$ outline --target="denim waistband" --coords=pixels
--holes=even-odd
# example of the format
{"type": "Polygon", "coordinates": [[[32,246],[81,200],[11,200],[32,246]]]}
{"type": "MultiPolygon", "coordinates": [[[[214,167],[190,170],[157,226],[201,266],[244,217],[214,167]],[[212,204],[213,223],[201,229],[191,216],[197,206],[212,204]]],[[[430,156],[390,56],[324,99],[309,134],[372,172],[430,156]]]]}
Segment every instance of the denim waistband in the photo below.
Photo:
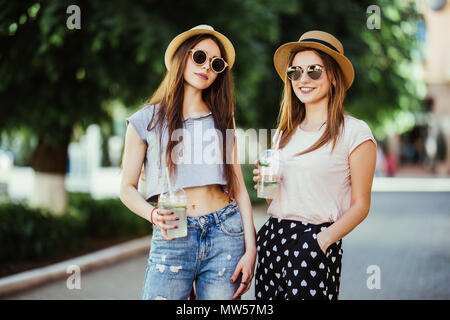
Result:
{"type": "Polygon", "coordinates": [[[194,217],[192,216],[187,216],[187,224],[190,226],[194,226],[198,225],[205,226],[212,224],[219,224],[221,220],[223,220],[230,214],[234,213],[238,206],[234,198],[229,204],[222,208],[214,212],[204,215],[194,217]]]}

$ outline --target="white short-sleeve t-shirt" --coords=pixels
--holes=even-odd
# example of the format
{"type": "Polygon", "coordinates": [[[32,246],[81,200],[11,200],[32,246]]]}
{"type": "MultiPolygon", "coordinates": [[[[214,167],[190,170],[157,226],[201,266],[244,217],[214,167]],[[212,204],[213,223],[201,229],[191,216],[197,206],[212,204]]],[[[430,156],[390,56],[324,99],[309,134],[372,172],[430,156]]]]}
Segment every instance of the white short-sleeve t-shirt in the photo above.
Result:
{"type": "Polygon", "coordinates": [[[349,115],[344,115],[344,129],[341,129],[341,135],[332,154],[332,141],[318,149],[300,156],[293,157],[293,155],[305,150],[314,144],[321,136],[325,129],[325,125],[318,131],[304,131],[298,126],[290,141],[281,151],[281,171],[283,178],[276,196],[272,201],[268,209],[268,214],[276,218],[296,220],[314,224],[320,224],[326,222],[333,222],[337,220],[350,208],[351,198],[351,186],[349,156],[355,148],[365,141],[370,140],[377,144],[368,125],[362,120],[357,119],[349,115]]]}

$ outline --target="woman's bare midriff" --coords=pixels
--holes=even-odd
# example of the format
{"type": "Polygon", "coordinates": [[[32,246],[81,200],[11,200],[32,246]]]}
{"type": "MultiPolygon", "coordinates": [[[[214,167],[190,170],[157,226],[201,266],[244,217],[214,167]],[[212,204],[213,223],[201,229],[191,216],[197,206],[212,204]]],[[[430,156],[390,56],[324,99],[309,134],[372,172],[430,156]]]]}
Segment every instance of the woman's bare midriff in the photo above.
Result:
{"type": "Polygon", "coordinates": [[[209,185],[197,187],[184,188],[187,198],[187,207],[186,214],[189,216],[200,216],[208,214],[218,210],[226,206],[231,202],[228,196],[223,191],[220,185],[214,184],[216,185],[209,185]]]}

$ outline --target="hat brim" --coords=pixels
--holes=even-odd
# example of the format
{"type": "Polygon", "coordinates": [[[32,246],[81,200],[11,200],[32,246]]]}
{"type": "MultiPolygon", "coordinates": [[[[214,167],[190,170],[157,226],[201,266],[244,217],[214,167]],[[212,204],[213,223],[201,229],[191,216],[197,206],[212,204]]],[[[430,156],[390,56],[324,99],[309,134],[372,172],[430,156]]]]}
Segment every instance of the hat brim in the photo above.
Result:
{"type": "Polygon", "coordinates": [[[180,34],[173,39],[170,43],[166,50],[165,55],[165,65],[168,71],[170,68],[171,60],[176,51],[181,44],[188,39],[194,36],[202,34],[210,34],[216,37],[220,41],[224,48],[226,53],[226,60],[230,69],[231,69],[234,63],[235,59],[235,51],[233,46],[231,42],[227,37],[220,33],[214,30],[204,29],[191,29],[180,34]]]}
{"type": "Polygon", "coordinates": [[[310,48],[319,50],[329,55],[337,62],[341,69],[344,75],[346,90],[349,89],[353,82],[354,78],[354,69],[352,64],[348,58],[341,54],[326,46],[319,43],[313,42],[308,42],[290,42],[283,45],[279,47],[276,51],[274,55],[274,62],[275,68],[278,74],[283,81],[285,80],[286,69],[288,68],[289,58],[292,51],[299,48],[310,48]]]}

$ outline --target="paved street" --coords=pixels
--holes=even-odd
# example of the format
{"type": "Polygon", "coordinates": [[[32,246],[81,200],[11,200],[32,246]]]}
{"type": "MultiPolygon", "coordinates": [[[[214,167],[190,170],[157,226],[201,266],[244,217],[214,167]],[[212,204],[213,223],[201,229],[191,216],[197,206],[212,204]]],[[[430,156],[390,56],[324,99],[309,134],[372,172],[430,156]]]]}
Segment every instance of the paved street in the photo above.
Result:
{"type": "MultiPolygon", "coordinates": [[[[340,299],[450,299],[450,192],[373,192],[371,210],[367,219],[343,240],[343,262],[340,299]],[[379,271],[380,289],[369,289],[367,283],[368,277],[373,277],[374,271],[367,272],[368,266],[374,266],[379,271]]],[[[58,281],[6,298],[11,299],[139,299],[147,260],[146,254],[116,264],[81,274],[81,289],[68,290],[66,286],[66,279],[58,281]]],[[[255,211],[255,225],[259,229],[266,219],[263,209],[255,211]]],[[[244,295],[243,299],[254,299],[253,285],[251,290],[244,295]]]]}

